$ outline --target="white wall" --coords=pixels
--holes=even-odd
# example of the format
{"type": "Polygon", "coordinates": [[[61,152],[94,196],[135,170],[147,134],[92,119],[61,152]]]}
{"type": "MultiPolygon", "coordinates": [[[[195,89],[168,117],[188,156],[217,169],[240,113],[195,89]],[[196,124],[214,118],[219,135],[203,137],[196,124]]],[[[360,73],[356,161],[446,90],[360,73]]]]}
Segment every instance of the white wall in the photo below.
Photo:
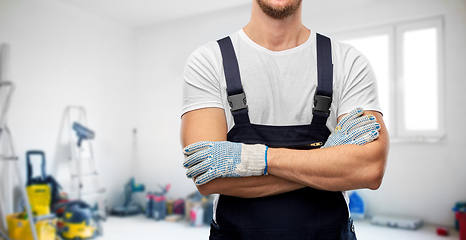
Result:
{"type": "Polygon", "coordinates": [[[179,138],[180,118],[182,100],[181,91],[184,65],[189,55],[198,47],[205,43],[227,35],[248,23],[250,11],[248,6],[195,17],[172,21],[138,29],[137,34],[137,71],[138,75],[137,90],[137,109],[138,143],[138,170],[137,175],[150,191],[156,191],[160,190],[157,184],[164,185],[171,182],[172,187],[167,197],[179,198],[186,196],[196,190],[193,183],[185,177],[185,171],[182,166],[184,158],[181,152],[181,146],[179,138]]]}
{"type": "MultiPolygon", "coordinates": [[[[466,46],[466,12],[464,0],[392,0],[378,1],[358,0],[354,1],[330,0],[328,1],[303,1],[303,22],[310,28],[324,33],[438,15],[445,15],[446,81],[446,89],[447,137],[445,141],[436,144],[416,143],[392,144],[385,178],[382,187],[376,191],[363,191],[362,195],[367,201],[369,215],[392,214],[413,217],[419,217],[430,223],[452,225],[454,217],[451,208],[456,201],[465,200],[466,166],[464,145],[465,141],[462,137],[461,121],[465,116],[464,111],[458,111],[466,101],[464,91],[466,85],[462,79],[466,74],[464,66],[466,46]]],[[[183,158],[179,141],[182,72],[186,59],[193,50],[204,43],[217,39],[238,30],[249,21],[250,6],[243,7],[151,26],[137,29],[138,114],[139,148],[138,176],[153,190],[157,190],[156,183],[172,183],[171,197],[182,197],[195,189],[191,181],[186,179],[181,164],[183,158]]]]}
{"type": "MultiPolygon", "coordinates": [[[[107,190],[109,203],[122,193],[124,184],[132,173],[131,157],[132,145],[132,129],[135,125],[134,97],[135,83],[135,42],[134,33],[129,29],[123,28],[105,20],[56,1],[44,0],[0,0],[0,43],[10,43],[10,59],[8,73],[8,78],[16,84],[16,89],[8,118],[22,172],[24,178],[26,172],[24,155],[27,150],[36,149],[45,151],[48,160],[47,167],[48,173],[54,175],[66,190],[70,189],[70,174],[68,160],[69,145],[66,138],[61,138],[61,131],[69,128],[61,125],[66,105],[80,105],[86,107],[88,126],[97,133],[93,145],[96,159],[101,171],[102,184],[107,190]]],[[[9,176],[3,171],[0,177],[2,183],[15,176],[9,176]]],[[[12,192],[5,192],[9,198],[12,192]]]]}

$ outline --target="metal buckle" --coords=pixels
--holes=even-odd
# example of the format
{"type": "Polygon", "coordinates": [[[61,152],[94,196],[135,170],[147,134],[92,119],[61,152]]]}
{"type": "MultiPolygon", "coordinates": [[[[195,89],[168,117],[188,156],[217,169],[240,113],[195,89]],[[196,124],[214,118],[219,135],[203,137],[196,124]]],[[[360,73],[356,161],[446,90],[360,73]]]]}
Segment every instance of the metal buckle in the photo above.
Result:
{"type": "Polygon", "coordinates": [[[228,96],[227,99],[231,109],[231,112],[237,111],[243,109],[248,108],[245,94],[244,92],[242,93],[228,96]]]}
{"type": "Polygon", "coordinates": [[[313,112],[315,111],[319,111],[328,114],[330,114],[330,109],[332,101],[332,97],[325,96],[321,95],[315,95],[314,100],[314,105],[313,112]]]}

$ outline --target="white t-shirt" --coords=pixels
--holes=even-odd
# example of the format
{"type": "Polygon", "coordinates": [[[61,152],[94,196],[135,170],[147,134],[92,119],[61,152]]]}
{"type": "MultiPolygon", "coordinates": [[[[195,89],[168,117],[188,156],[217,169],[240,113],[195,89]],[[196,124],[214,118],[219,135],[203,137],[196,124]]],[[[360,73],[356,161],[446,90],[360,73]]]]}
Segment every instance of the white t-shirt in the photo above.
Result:
{"type": "MultiPolygon", "coordinates": [[[[271,51],[255,43],[245,34],[242,29],[230,36],[237,56],[243,88],[246,95],[250,121],[254,124],[284,126],[310,124],[312,117],[313,101],[317,84],[316,34],[312,31],[308,40],[304,43],[294,48],[281,51],[271,51]]],[[[332,55],[334,67],[333,88],[333,93],[330,116],[327,122],[327,126],[331,132],[336,126],[338,116],[345,114],[357,107],[381,112],[378,96],[376,78],[371,66],[366,57],[353,47],[336,41],[332,41],[332,55]]],[[[210,107],[224,108],[229,131],[235,124],[227,100],[226,85],[220,49],[216,41],[212,41],[194,51],[188,59],[184,70],[183,101],[182,114],[193,110],[210,107]]]]}
{"type": "MultiPolygon", "coordinates": [[[[230,36],[238,61],[243,88],[246,95],[250,121],[254,124],[284,126],[310,124],[312,119],[312,111],[317,83],[316,34],[312,30],[308,41],[294,48],[281,51],[271,51],[255,43],[245,34],[242,29],[230,36]]],[[[336,126],[338,117],[358,107],[368,110],[381,112],[378,96],[376,78],[371,66],[366,57],[353,47],[336,41],[332,41],[332,59],[334,67],[333,78],[333,92],[331,108],[331,112],[326,124],[331,133],[336,126]]],[[[234,125],[234,120],[231,114],[227,99],[226,83],[223,69],[222,56],[217,41],[207,43],[194,51],[188,59],[184,70],[183,101],[182,114],[193,110],[210,107],[224,108],[229,131],[234,125]]],[[[346,192],[342,192],[347,204],[349,200],[346,192]]]]}

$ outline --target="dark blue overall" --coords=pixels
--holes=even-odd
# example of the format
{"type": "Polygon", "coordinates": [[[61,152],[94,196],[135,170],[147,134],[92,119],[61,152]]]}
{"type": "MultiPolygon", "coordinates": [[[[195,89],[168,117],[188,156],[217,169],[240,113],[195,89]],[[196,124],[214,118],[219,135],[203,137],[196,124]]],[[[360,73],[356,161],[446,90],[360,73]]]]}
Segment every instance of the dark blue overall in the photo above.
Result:
{"type": "MultiPolygon", "coordinates": [[[[243,198],[220,195],[216,211],[216,222],[212,223],[210,236],[212,240],[223,239],[234,240],[245,239],[258,240],[256,239],[279,240],[290,239],[294,240],[329,239],[335,240],[346,239],[356,239],[352,223],[349,219],[347,205],[342,193],[318,190],[308,187],[298,190],[268,197],[254,198],[243,198]]],[[[295,126],[276,126],[252,124],[249,119],[246,97],[242,85],[236,55],[229,36],[218,41],[222,53],[224,70],[227,86],[228,100],[235,123],[234,127],[229,131],[227,137],[228,141],[252,144],[264,144],[270,147],[285,147],[306,150],[323,146],[331,132],[325,125],[329,115],[332,95],[333,69],[330,38],[317,34],[317,52],[318,84],[314,101],[313,118],[310,124],[295,126]]]]}

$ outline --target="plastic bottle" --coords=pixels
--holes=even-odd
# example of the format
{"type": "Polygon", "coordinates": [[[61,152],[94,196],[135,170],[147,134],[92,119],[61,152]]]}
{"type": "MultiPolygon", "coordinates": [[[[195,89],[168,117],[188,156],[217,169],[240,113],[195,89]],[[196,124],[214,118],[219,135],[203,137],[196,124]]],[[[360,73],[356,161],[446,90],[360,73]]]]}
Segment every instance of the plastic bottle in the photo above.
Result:
{"type": "Polygon", "coordinates": [[[365,207],[363,199],[360,196],[357,192],[354,192],[350,195],[349,200],[350,198],[349,207],[351,215],[351,218],[357,220],[364,219],[365,215],[365,207]]]}
{"type": "Polygon", "coordinates": [[[191,225],[195,227],[199,227],[203,225],[204,221],[204,211],[201,205],[201,203],[196,203],[194,207],[192,208],[190,213],[191,221],[191,225]]]}

